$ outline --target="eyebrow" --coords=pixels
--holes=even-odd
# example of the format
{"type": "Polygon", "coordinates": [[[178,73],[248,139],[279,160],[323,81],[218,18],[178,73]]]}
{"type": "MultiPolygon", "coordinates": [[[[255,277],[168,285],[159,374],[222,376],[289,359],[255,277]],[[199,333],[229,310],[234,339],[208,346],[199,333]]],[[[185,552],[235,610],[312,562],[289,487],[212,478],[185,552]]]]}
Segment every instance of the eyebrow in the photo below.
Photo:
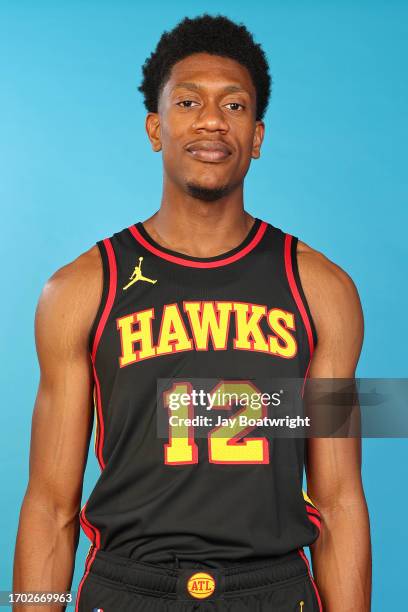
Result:
{"type": "MultiPolygon", "coordinates": [[[[182,88],[198,91],[203,88],[201,86],[193,82],[179,82],[181,83],[176,83],[173,89],[182,88]]],[[[236,85],[228,85],[224,88],[224,92],[229,93],[249,93],[245,89],[240,86],[236,85]]]]}

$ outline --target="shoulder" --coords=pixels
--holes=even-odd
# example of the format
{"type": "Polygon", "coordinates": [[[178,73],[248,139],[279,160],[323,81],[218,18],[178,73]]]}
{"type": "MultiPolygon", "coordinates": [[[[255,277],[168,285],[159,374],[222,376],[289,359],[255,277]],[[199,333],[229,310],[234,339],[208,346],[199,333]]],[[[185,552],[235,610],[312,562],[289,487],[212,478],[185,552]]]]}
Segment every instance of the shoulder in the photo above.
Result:
{"type": "Polygon", "coordinates": [[[299,240],[297,248],[297,257],[299,269],[303,280],[309,285],[313,285],[317,291],[319,288],[322,292],[326,292],[332,296],[334,292],[339,297],[352,297],[358,294],[356,286],[350,275],[342,268],[331,260],[321,252],[311,247],[307,244],[299,240]]]}
{"type": "Polygon", "coordinates": [[[67,264],[56,270],[43,286],[38,302],[35,318],[37,341],[41,335],[46,342],[57,346],[64,342],[68,345],[81,344],[83,348],[87,348],[87,339],[101,299],[103,284],[103,268],[98,246],[96,244],[67,264]]]}
{"type": "Polygon", "coordinates": [[[316,328],[320,341],[323,337],[341,335],[344,331],[349,336],[353,336],[358,342],[362,340],[363,330],[363,316],[361,304],[357,288],[351,276],[343,269],[319,251],[314,249],[307,244],[299,240],[297,250],[297,257],[300,279],[316,328]]]}

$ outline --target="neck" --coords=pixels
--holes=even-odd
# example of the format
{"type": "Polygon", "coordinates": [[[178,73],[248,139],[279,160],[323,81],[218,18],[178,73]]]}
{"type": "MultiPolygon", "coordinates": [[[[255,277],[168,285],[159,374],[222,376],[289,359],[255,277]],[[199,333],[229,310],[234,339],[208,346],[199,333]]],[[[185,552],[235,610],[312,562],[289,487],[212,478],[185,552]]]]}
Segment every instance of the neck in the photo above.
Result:
{"type": "Polygon", "coordinates": [[[211,257],[219,255],[234,248],[242,242],[252,226],[254,218],[244,210],[242,184],[232,191],[228,195],[213,202],[207,202],[196,199],[185,193],[180,194],[171,184],[167,184],[164,189],[160,208],[154,215],[144,222],[144,227],[156,242],[169,249],[195,257],[211,257]]]}

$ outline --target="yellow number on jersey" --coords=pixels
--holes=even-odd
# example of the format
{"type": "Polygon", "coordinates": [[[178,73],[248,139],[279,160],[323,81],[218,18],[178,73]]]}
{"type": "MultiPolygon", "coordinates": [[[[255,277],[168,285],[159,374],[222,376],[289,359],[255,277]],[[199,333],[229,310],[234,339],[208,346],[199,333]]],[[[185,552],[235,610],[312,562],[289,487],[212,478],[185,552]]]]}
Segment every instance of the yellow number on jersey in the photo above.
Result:
{"type": "MultiPolygon", "coordinates": [[[[239,417],[243,416],[252,419],[266,416],[266,407],[262,404],[259,409],[259,390],[251,383],[247,381],[222,381],[209,393],[216,394],[217,399],[222,397],[224,402],[214,403],[213,409],[226,410],[231,410],[232,406],[247,398],[249,403],[233,415],[234,421],[216,427],[209,433],[208,442],[209,462],[223,464],[264,464],[269,463],[269,447],[268,440],[264,437],[242,439],[256,426],[240,424],[239,417]],[[250,399],[257,395],[257,403],[250,399]]],[[[185,420],[194,418],[193,409],[190,403],[185,401],[192,389],[191,384],[186,382],[176,382],[171,389],[164,394],[164,404],[169,414],[169,443],[165,445],[165,464],[172,465],[193,464],[198,462],[198,449],[194,439],[194,427],[185,425],[185,420]]]]}
{"type": "Polygon", "coordinates": [[[193,464],[198,462],[198,448],[194,440],[194,427],[185,425],[185,420],[193,417],[193,408],[189,402],[186,406],[181,397],[184,394],[191,395],[192,385],[186,382],[179,382],[174,384],[170,390],[164,393],[164,406],[168,409],[169,419],[169,443],[165,445],[165,463],[170,465],[189,464],[193,464]],[[177,422],[172,424],[172,420],[177,422]]]}
{"type": "Polygon", "coordinates": [[[263,403],[259,409],[259,390],[251,383],[247,381],[222,381],[212,392],[228,400],[223,404],[214,404],[213,409],[231,410],[233,405],[237,404],[245,398],[249,401],[246,406],[233,414],[233,421],[227,424],[218,426],[210,432],[208,440],[209,463],[236,464],[269,463],[269,447],[268,440],[264,437],[242,439],[256,427],[251,425],[240,424],[239,420],[241,416],[250,419],[256,419],[267,415],[263,403]],[[255,403],[255,396],[258,397],[255,403]]]}

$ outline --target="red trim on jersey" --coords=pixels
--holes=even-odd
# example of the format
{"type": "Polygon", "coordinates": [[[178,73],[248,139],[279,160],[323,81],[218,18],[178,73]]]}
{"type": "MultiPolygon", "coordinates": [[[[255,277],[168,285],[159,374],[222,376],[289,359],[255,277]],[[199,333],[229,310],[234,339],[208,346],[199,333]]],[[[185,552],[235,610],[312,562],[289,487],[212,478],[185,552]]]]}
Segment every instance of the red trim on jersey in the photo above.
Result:
{"type": "Polygon", "coordinates": [[[315,516],[311,514],[308,514],[308,518],[310,521],[311,522],[316,525],[320,532],[321,528],[321,524],[319,519],[315,516]]]}
{"type": "Polygon", "coordinates": [[[307,558],[302,549],[299,548],[298,551],[300,556],[306,564],[310,580],[315,591],[318,603],[319,608],[319,612],[323,612],[323,609],[321,599],[316,585],[311,572],[309,562],[307,558]]]}
{"type": "Polygon", "coordinates": [[[235,262],[247,254],[256,247],[262,238],[267,228],[267,223],[262,221],[255,235],[249,243],[239,251],[233,255],[217,260],[208,262],[191,260],[185,258],[170,254],[154,246],[144,238],[135,225],[133,225],[128,228],[136,240],[143,246],[152,253],[173,263],[196,268],[213,268],[226,265],[235,262]]]}
{"type": "Polygon", "coordinates": [[[96,456],[102,471],[105,467],[105,464],[102,452],[104,440],[104,426],[102,406],[101,393],[100,385],[96,370],[95,364],[93,364],[93,370],[97,399],[96,405],[97,407],[97,419],[98,417],[97,435],[95,447],[96,456]]]}
{"type": "Polygon", "coordinates": [[[89,540],[90,540],[92,544],[95,544],[97,537],[96,530],[93,526],[84,515],[85,507],[86,509],[86,504],[85,504],[80,513],[79,518],[81,525],[82,528],[89,540]]]}
{"type": "Polygon", "coordinates": [[[317,516],[318,516],[320,519],[321,515],[317,508],[312,507],[306,504],[306,508],[307,512],[308,512],[317,516]]]}
{"type": "Polygon", "coordinates": [[[96,433],[95,450],[97,459],[102,470],[105,466],[102,451],[104,440],[104,427],[101,392],[100,385],[96,370],[95,362],[97,349],[105,326],[113,305],[115,297],[117,284],[117,268],[115,254],[110,240],[106,237],[103,241],[108,257],[109,273],[109,287],[107,299],[100,319],[96,331],[91,354],[93,366],[93,370],[96,393],[97,432],[96,433]]]}
{"type": "Polygon", "coordinates": [[[91,567],[95,558],[97,551],[95,547],[90,557],[86,559],[85,566],[85,570],[82,578],[78,587],[77,595],[76,599],[75,612],[78,612],[79,606],[79,601],[83,585],[89,573],[91,567]]]}
{"type": "Polygon", "coordinates": [[[107,237],[103,242],[107,253],[109,266],[109,288],[107,300],[95,334],[91,355],[94,363],[95,360],[96,353],[100,340],[101,336],[112,307],[116,293],[117,277],[117,269],[114,251],[110,241],[107,237]]]}
{"type": "Polygon", "coordinates": [[[89,551],[85,561],[85,568],[83,576],[79,584],[77,594],[75,608],[75,612],[78,612],[79,606],[79,601],[83,585],[88,575],[95,558],[97,552],[100,547],[100,531],[92,525],[88,520],[85,515],[86,506],[88,502],[87,501],[80,513],[80,522],[82,527],[88,538],[90,538],[92,543],[92,552],[89,551]]]}
{"type": "Polygon", "coordinates": [[[305,386],[311,364],[312,360],[312,356],[311,356],[305,373],[302,387],[301,394],[302,399],[303,399],[305,386]]]}
{"type": "MultiPolygon", "coordinates": [[[[95,444],[96,457],[102,470],[105,468],[102,452],[104,437],[104,426],[100,385],[96,370],[95,361],[97,350],[101,337],[114,302],[117,284],[117,269],[114,251],[110,240],[107,238],[102,241],[107,253],[109,268],[109,287],[107,299],[100,319],[98,324],[93,343],[91,354],[96,395],[97,433],[95,444]]],[[[92,544],[92,551],[89,551],[85,561],[85,570],[79,585],[76,599],[75,612],[78,612],[79,600],[82,588],[87,576],[94,561],[97,552],[100,547],[101,537],[100,532],[95,526],[90,523],[85,514],[87,501],[81,511],[79,516],[82,529],[92,544]]]]}
{"type": "Polygon", "coordinates": [[[308,339],[310,356],[313,356],[314,346],[313,335],[310,321],[296,283],[293,271],[291,255],[292,235],[286,233],[285,240],[284,255],[286,272],[288,280],[293,296],[302,318],[307,334],[308,339]]]}

